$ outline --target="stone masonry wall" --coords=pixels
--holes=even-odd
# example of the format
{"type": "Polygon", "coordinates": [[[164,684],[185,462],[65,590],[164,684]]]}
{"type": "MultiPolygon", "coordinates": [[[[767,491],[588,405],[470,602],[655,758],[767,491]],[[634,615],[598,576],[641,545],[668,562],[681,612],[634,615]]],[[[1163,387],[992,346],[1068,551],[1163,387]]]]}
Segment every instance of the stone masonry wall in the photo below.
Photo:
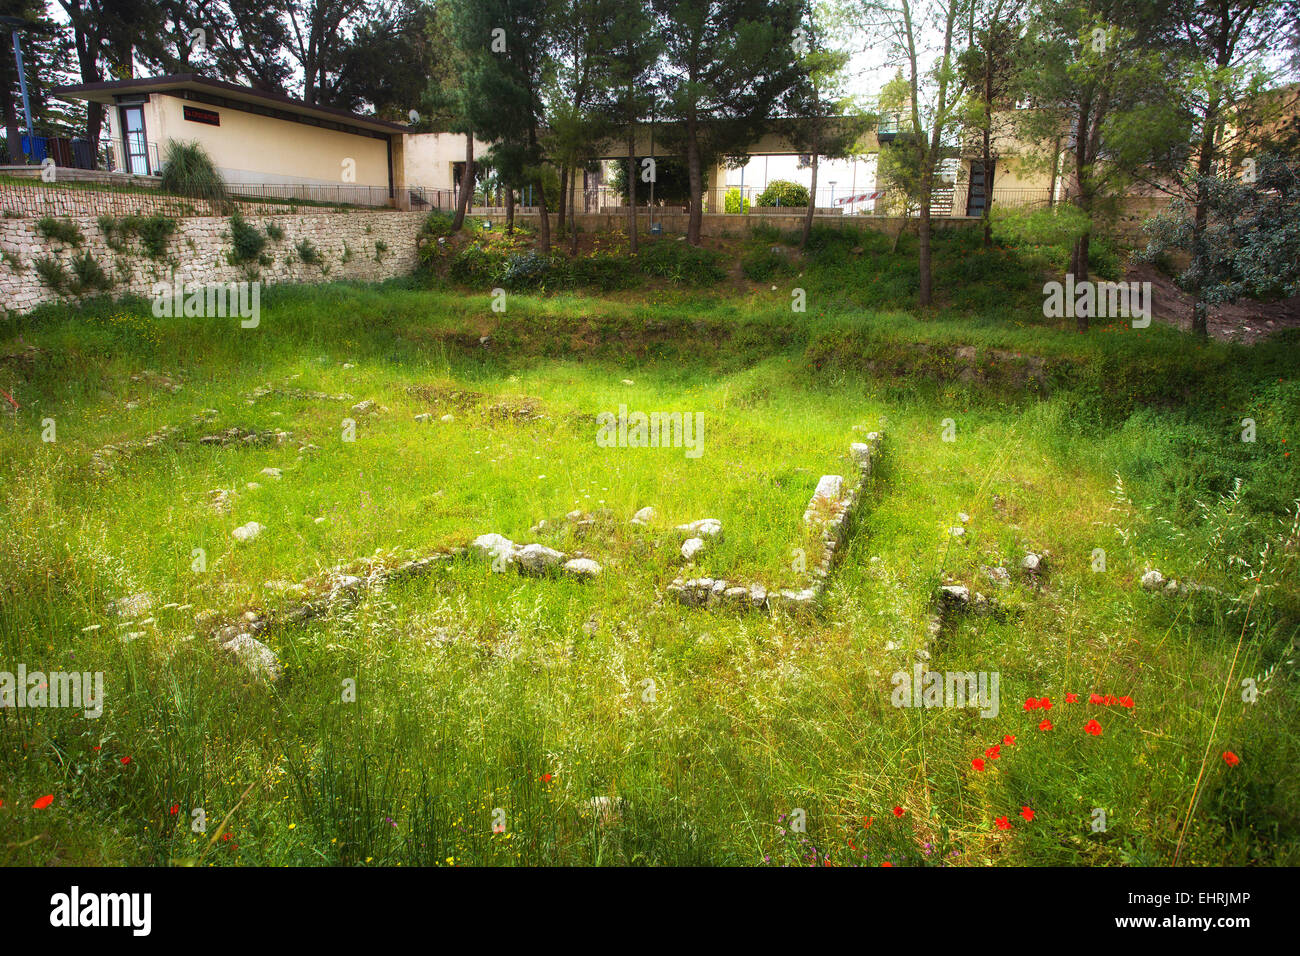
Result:
{"type": "Polygon", "coordinates": [[[43,303],[63,298],[45,285],[35,270],[36,258],[59,258],[71,274],[73,257],[87,251],[116,282],[109,294],[151,296],[155,282],[230,282],[260,279],[264,284],[321,282],[342,279],[378,281],[413,272],[417,263],[415,239],[427,213],[378,211],[247,217],[249,223],[264,232],[270,222],[284,230],[283,240],[268,240],[263,251],[272,257],[272,264],[248,267],[228,263],[227,254],[232,248],[229,219],[222,217],[179,218],[164,260],[151,260],[132,236],[124,253],[111,249],[93,216],[66,217],[78,225],[86,240],[79,250],[37,234],[35,218],[0,218],[0,313],[23,313],[43,303]],[[322,258],[319,264],[302,263],[296,247],[303,239],[310,241],[322,258]],[[386,252],[377,253],[377,242],[387,245],[386,252]]]}

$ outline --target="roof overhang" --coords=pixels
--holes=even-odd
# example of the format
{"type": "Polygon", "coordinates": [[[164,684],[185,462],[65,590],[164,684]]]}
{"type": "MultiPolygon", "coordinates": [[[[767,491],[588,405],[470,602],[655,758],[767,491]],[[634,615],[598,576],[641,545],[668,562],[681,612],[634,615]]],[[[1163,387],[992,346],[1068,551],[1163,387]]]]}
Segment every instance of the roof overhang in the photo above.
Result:
{"type": "Polygon", "coordinates": [[[63,99],[88,101],[111,105],[152,93],[171,95],[220,106],[224,100],[231,106],[276,117],[277,113],[291,114],[295,118],[335,128],[351,127],[369,134],[393,135],[410,131],[404,125],[325,106],[313,105],[282,94],[264,91],[195,74],[176,74],[163,76],[79,84],[53,88],[52,94],[63,99]]]}

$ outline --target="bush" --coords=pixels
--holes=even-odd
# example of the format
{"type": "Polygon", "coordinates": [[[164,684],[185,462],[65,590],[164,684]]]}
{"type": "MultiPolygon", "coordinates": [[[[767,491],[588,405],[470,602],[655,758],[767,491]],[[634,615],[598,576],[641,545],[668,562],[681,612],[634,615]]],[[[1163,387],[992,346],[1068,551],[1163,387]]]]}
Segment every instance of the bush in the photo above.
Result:
{"type": "Polygon", "coordinates": [[[636,284],[639,278],[633,270],[629,268],[629,261],[626,257],[611,255],[592,255],[572,262],[572,277],[575,284],[594,288],[603,291],[611,291],[628,288],[636,284]]]}
{"type": "Polygon", "coordinates": [[[265,231],[270,240],[278,242],[284,239],[285,233],[284,228],[273,222],[266,224],[265,231]]]}
{"type": "Polygon", "coordinates": [[[303,238],[296,246],[296,251],[299,258],[303,263],[310,265],[319,265],[322,260],[322,256],[311,241],[303,238]]]}
{"type": "Polygon", "coordinates": [[[725,278],[725,273],[720,266],[720,255],[716,252],[673,240],[660,240],[650,245],[638,257],[644,272],[648,275],[669,279],[675,283],[702,286],[716,283],[725,278]]]}
{"type": "Polygon", "coordinates": [[[133,235],[138,236],[148,258],[157,260],[165,257],[167,245],[178,226],[177,221],[161,213],[156,213],[150,216],[130,215],[120,219],[107,215],[98,216],[97,223],[108,247],[118,252],[127,252],[127,239],[133,235]]]}
{"type": "Polygon", "coordinates": [[[452,225],[454,221],[454,216],[444,211],[434,210],[428,214],[421,228],[419,236],[436,238],[449,236],[453,234],[452,225]]]}
{"type": "Polygon", "coordinates": [[[746,213],[750,212],[750,201],[748,197],[742,198],[738,188],[728,189],[725,195],[724,202],[724,209],[725,213],[730,215],[746,213]]]}
{"type": "Polygon", "coordinates": [[[225,205],[229,200],[226,186],[207,152],[197,143],[172,140],[168,144],[164,157],[160,186],[163,191],[185,196],[204,199],[225,205]]]}
{"type": "Polygon", "coordinates": [[[161,213],[156,213],[149,216],[127,216],[125,223],[127,229],[139,236],[146,255],[153,260],[164,259],[168,243],[178,227],[178,222],[161,213]]]}
{"type": "Polygon", "coordinates": [[[476,246],[469,246],[454,255],[450,262],[448,273],[453,282],[466,285],[484,285],[492,281],[501,265],[501,257],[495,256],[476,246]]]}
{"type": "Polygon", "coordinates": [[[57,219],[47,216],[38,220],[36,226],[37,233],[48,240],[59,241],[71,247],[79,248],[84,242],[84,236],[78,225],[70,220],[64,219],[57,219]]]}
{"type": "Polygon", "coordinates": [[[258,261],[268,240],[266,235],[246,221],[237,208],[230,216],[230,236],[233,248],[227,257],[231,265],[248,264],[258,261]]]}
{"type": "Polygon", "coordinates": [[[69,284],[70,290],[75,294],[80,295],[96,291],[109,291],[115,284],[111,276],[105,272],[98,262],[89,251],[85,251],[72,258],[72,271],[73,277],[69,284]]]}
{"type": "Polygon", "coordinates": [[[771,182],[755,201],[759,207],[807,207],[810,201],[809,192],[806,186],[792,182],[783,180],[776,180],[771,182]]]}
{"type": "Polygon", "coordinates": [[[52,257],[39,257],[33,260],[35,271],[46,286],[55,292],[61,294],[66,291],[68,284],[68,273],[62,261],[52,257]]]}
{"type": "Polygon", "coordinates": [[[554,256],[545,256],[535,251],[529,251],[511,255],[505,259],[500,274],[500,280],[503,287],[510,289],[537,288],[549,284],[554,285],[563,283],[569,276],[566,261],[554,256]]]}

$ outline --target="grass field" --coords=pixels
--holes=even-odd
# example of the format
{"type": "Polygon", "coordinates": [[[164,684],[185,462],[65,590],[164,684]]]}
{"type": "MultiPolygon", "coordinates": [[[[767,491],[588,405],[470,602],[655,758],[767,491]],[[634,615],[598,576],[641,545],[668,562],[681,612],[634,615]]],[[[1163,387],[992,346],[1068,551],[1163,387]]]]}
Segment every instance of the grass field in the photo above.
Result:
{"type": "Polygon", "coordinates": [[[71,709],[0,708],[0,864],[619,864],[942,865],[1297,864],[1300,855],[1300,693],[1295,678],[1299,480],[1291,457],[1300,399],[1294,336],[1247,348],[1198,344],[1168,329],[1100,329],[1081,337],[1041,318],[1030,253],[941,241],[938,273],[946,308],[920,316],[884,304],[909,301],[903,269],[874,247],[857,257],[824,235],[805,270],[761,262],[766,236],[745,252],[762,282],[723,291],[654,285],[615,293],[511,293],[506,313],[493,313],[488,292],[432,281],[267,290],[257,330],[223,319],[154,319],[145,303],[92,303],[16,319],[0,333],[0,383],[23,407],[0,420],[0,669],[103,671],[104,715],[91,719],[71,709]],[[604,569],[595,581],[520,576],[459,556],[423,576],[371,587],[310,622],[277,624],[260,636],[284,665],[279,681],[259,681],[194,625],[196,615],[287,608],[298,583],[371,557],[382,563],[464,545],[488,531],[593,557],[604,569]],[[821,474],[850,474],[849,444],[883,427],[885,448],[821,604],[811,612],[742,613],[680,606],[665,588],[680,573],[779,583],[793,579],[792,549],[806,545],[801,516],[821,474]],[[948,615],[925,668],[999,675],[999,711],[891,706],[892,674],[913,671],[944,583],[991,597],[990,612],[948,615]],[[620,409],[701,413],[704,450],[597,447],[596,416],[620,409]],[[712,516],[724,533],[685,569],[675,525],[712,516]],[[289,435],[261,444],[199,442],[229,429],[289,435]],[[1199,588],[1153,593],[1138,583],[1151,568],[1199,588]],[[806,281],[808,312],[790,313],[790,288],[806,281]],[[230,532],[253,520],[266,530],[241,543],[230,532]],[[114,603],[138,594],[152,605],[113,611],[114,603]],[[1037,574],[1020,566],[1029,551],[1044,557],[1037,574]],[[645,505],[657,510],[648,526],[629,521],[645,505]],[[1256,441],[1240,440],[1245,417],[1256,421],[1256,441]],[[129,445],[171,426],[152,446],[129,445]]]}

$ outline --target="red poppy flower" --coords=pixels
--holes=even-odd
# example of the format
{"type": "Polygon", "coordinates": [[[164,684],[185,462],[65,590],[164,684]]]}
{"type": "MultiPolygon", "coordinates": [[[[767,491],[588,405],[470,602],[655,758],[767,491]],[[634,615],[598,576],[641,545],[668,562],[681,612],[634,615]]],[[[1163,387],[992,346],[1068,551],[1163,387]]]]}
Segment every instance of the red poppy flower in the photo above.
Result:
{"type": "Polygon", "coordinates": [[[543,782],[550,782],[553,776],[549,773],[541,775],[540,780],[543,782]]]}
{"type": "Polygon", "coordinates": [[[892,867],[893,865],[892,863],[888,861],[884,861],[881,865],[883,867],[892,867]]]}
{"type": "Polygon", "coordinates": [[[874,817],[864,817],[864,827],[868,828],[872,825],[874,821],[874,817]]]}
{"type": "Polygon", "coordinates": [[[1049,731],[1053,729],[1053,725],[1049,720],[1045,718],[1038,726],[1039,731],[1049,731]]]}
{"type": "Polygon", "coordinates": [[[981,758],[976,758],[972,760],[972,767],[977,771],[983,771],[985,768],[985,761],[981,758]]]}
{"type": "Polygon", "coordinates": [[[1084,728],[1085,732],[1091,735],[1098,736],[1102,735],[1102,728],[1097,720],[1093,719],[1088,721],[1084,728]]]}
{"type": "Polygon", "coordinates": [[[1240,758],[1232,751],[1225,751],[1222,756],[1225,762],[1230,766],[1235,766],[1240,762],[1240,758]]]}
{"type": "Polygon", "coordinates": [[[179,804],[174,804],[169,810],[169,815],[177,815],[179,810],[179,804]]]}
{"type": "Polygon", "coordinates": [[[1007,734],[1003,737],[1003,743],[1007,745],[1014,745],[1016,740],[1016,736],[1007,734]]]}
{"type": "Polygon", "coordinates": [[[1024,708],[1026,712],[1038,709],[1040,705],[1038,700],[1034,698],[1030,698],[1025,701],[1024,708]]]}
{"type": "Polygon", "coordinates": [[[1125,708],[1134,708],[1134,703],[1131,697],[1123,696],[1118,699],[1118,703],[1125,708]]]}
{"type": "Polygon", "coordinates": [[[1000,756],[1000,745],[995,744],[989,747],[985,752],[985,756],[996,761],[1000,756]]]}
{"type": "Polygon", "coordinates": [[[51,794],[40,797],[33,803],[33,809],[44,809],[50,806],[54,799],[53,795],[51,794]]]}
{"type": "Polygon", "coordinates": [[[1052,705],[1050,698],[1045,696],[1040,699],[1039,705],[1042,709],[1049,710],[1051,709],[1052,705]]]}
{"type": "Polygon", "coordinates": [[[96,745],[92,747],[93,750],[98,751],[102,749],[100,745],[96,745]]]}
{"type": "Polygon", "coordinates": [[[0,808],[3,808],[4,802],[3,800],[0,800],[0,808]]]}
{"type": "Polygon", "coordinates": [[[998,829],[1003,830],[1008,830],[1012,828],[1006,816],[995,818],[995,824],[998,829]]]}
{"type": "Polygon", "coordinates": [[[1028,806],[1023,806],[1019,815],[1029,823],[1034,818],[1035,812],[1028,806]]]}
{"type": "Polygon", "coordinates": [[[900,806],[893,806],[893,813],[896,817],[901,818],[904,814],[904,809],[900,806]]]}
{"type": "Polygon", "coordinates": [[[1112,695],[1108,694],[1104,696],[1103,704],[1106,706],[1112,706],[1117,703],[1117,699],[1112,695]]]}
{"type": "Polygon", "coordinates": [[[131,757],[127,756],[121,757],[121,762],[124,766],[131,762],[131,757]]]}
{"type": "Polygon", "coordinates": [[[1078,697],[1076,693],[1067,692],[1066,697],[1066,703],[1073,703],[1078,702],[1078,697]]]}
{"type": "Polygon", "coordinates": [[[1096,693],[1092,693],[1089,699],[1089,703],[1094,704],[1102,704],[1103,700],[1102,696],[1096,693]]]}

